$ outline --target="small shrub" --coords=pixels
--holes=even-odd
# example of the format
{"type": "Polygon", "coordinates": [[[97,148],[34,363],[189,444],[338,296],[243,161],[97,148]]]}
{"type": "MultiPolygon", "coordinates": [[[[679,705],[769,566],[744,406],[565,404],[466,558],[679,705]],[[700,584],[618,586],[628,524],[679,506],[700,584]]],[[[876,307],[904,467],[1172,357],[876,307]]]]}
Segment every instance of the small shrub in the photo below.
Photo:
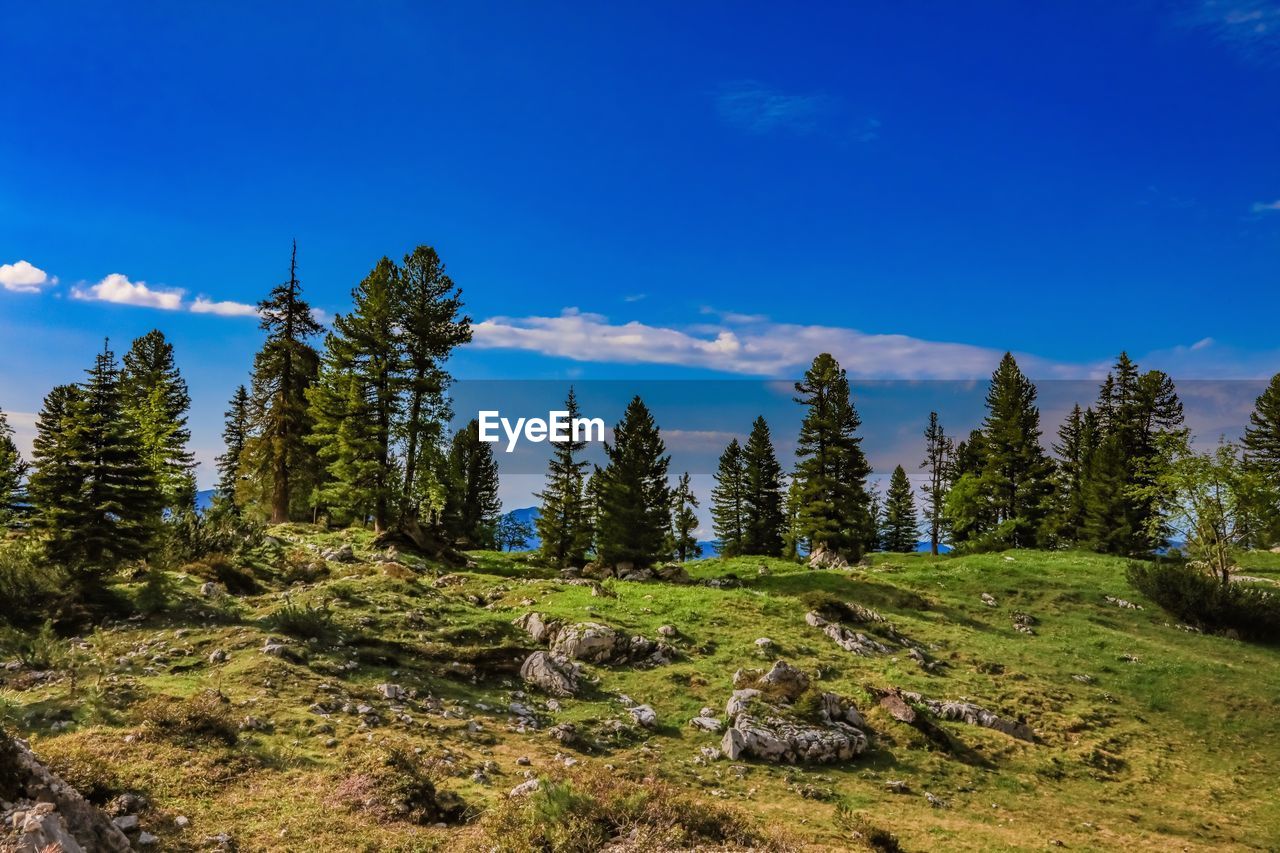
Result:
{"type": "Polygon", "coordinates": [[[43,620],[58,616],[69,602],[71,585],[65,572],[58,567],[50,565],[41,556],[39,549],[30,540],[0,544],[0,601],[18,603],[22,605],[0,608],[0,621],[21,627],[29,627],[43,620]]]}
{"type": "Polygon", "coordinates": [[[24,666],[33,669],[52,669],[65,660],[66,646],[58,636],[51,620],[46,620],[37,631],[28,631],[11,628],[0,628],[0,652],[17,657],[24,666]]]}
{"type": "Polygon", "coordinates": [[[1237,584],[1224,584],[1217,578],[1189,563],[1162,561],[1153,563],[1131,562],[1127,570],[1127,577],[1131,585],[1181,621],[1207,630],[1220,632],[1233,631],[1242,638],[1272,642],[1280,640],[1280,595],[1254,587],[1237,584]]]}
{"type": "Polygon", "coordinates": [[[55,749],[42,752],[41,758],[52,771],[73,787],[90,802],[100,807],[105,805],[114,798],[130,790],[130,785],[121,773],[118,763],[94,751],[87,742],[76,738],[63,738],[55,749]]]}
{"type": "Polygon", "coordinates": [[[326,637],[334,629],[333,615],[327,602],[320,604],[298,605],[286,597],[284,604],[266,618],[267,627],[271,630],[303,639],[326,637]]]}
{"type": "Polygon", "coordinates": [[[147,700],[137,707],[136,713],[145,733],[173,740],[186,742],[211,741],[234,745],[238,738],[238,728],[228,699],[217,691],[205,690],[186,698],[167,696],[157,696],[147,700]]]}
{"type": "Polygon", "coordinates": [[[167,608],[175,590],[175,585],[171,577],[162,569],[158,566],[149,566],[145,572],[143,584],[138,594],[137,600],[139,608],[146,614],[153,614],[161,612],[167,608]]]}
{"type": "Polygon", "coordinates": [[[441,776],[434,763],[401,746],[394,746],[371,753],[362,752],[349,757],[354,769],[336,787],[329,798],[335,806],[370,814],[382,820],[402,820],[420,824],[451,823],[465,822],[469,814],[468,808],[457,794],[439,789],[437,785],[441,776]]]}
{"type": "Polygon", "coordinates": [[[260,591],[260,586],[252,574],[236,564],[232,558],[222,553],[212,553],[182,567],[184,571],[195,577],[221,584],[232,595],[245,595],[254,594],[260,591]]]}
{"type": "Polygon", "coordinates": [[[896,836],[891,832],[872,824],[861,814],[857,812],[847,803],[842,802],[837,805],[835,817],[837,825],[846,832],[854,842],[867,849],[884,853],[901,853],[902,849],[896,836]]]}

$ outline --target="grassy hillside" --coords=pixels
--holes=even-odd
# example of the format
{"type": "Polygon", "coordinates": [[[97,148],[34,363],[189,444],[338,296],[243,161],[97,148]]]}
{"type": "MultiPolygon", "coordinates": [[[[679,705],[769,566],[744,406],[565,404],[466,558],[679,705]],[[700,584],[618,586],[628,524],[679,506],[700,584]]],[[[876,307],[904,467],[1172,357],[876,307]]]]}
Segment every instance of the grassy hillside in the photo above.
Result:
{"type": "MultiPolygon", "coordinates": [[[[608,765],[618,778],[663,779],[711,807],[730,806],[746,821],[780,831],[799,849],[847,849],[872,825],[894,834],[906,850],[1106,849],[1169,850],[1273,849],[1280,841],[1280,802],[1270,792],[1279,773],[1280,651],[1186,631],[1127,587],[1123,562],[1086,553],[1013,552],[956,558],[878,555],[868,567],[822,572],[757,557],[691,563],[692,585],[607,581],[599,588],[566,582],[521,555],[476,553],[468,570],[451,572],[411,561],[372,563],[365,533],[289,526],[275,531],[286,543],[279,563],[255,569],[257,591],[241,596],[201,594],[217,566],[199,565],[173,578],[168,610],[66,642],[35,643],[23,665],[0,670],[0,717],[45,759],[102,804],[127,791],[147,797],[141,821],[167,851],[205,849],[225,832],[244,850],[422,850],[493,846],[498,816],[476,819],[530,775],[572,779],[608,765]],[[866,720],[872,748],[846,764],[805,767],[706,759],[699,751],[721,740],[687,725],[705,705],[722,714],[738,668],[765,667],[782,658],[808,672],[820,687],[853,699],[866,720]],[[665,667],[588,666],[597,683],[579,697],[553,701],[521,686],[515,667],[538,645],[511,620],[532,610],[569,622],[592,621],[655,639],[670,625],[680,657],[665,667]],[[389,815],[367,788],[381,776],[360,772],[392,745],[431,761],[441,789],[459,795],[469,808],[470,825],[442,829],[389,815]],[[905,654],[854,657],[803,619],[823,595],[871,607],[943,665],[928,673],[905,654]],[[895,686],[934,699],[966,699],[1033,727],[1038,741],[1025,742],[982,727],[942,721],[943,740],[897,721],[868,693],[895,686]],[[635,726],[621,696],[653,706],[659,718],[654,731],[635,726]],[[551,725],[574,722],[584,743],[566,747],[547,734],[551,725]],[[355,562],[320,561],[316,553],[345,543],[355,546],[355,562]],[[538,712],[539,727],[520,726],[508,712],[513,700],[538,712]],[[412,699],[388,700],[377,688],[387,682],[415,692],[412,699]],[[1034,635],[1014,630],[1014,613],[1028,614],[1034,635]],[[284,640],[283,657],[262,652],[268,637],[284,640]],[[1135,601],[1143,610],[1108,604],[1107,595],[1135,601]],[[766,655],[756,648],[759,637],[774,641],[766,655]]],[[[1280,558],[1259,554],[1257,575],[1276,575],[1280,558]]]]}

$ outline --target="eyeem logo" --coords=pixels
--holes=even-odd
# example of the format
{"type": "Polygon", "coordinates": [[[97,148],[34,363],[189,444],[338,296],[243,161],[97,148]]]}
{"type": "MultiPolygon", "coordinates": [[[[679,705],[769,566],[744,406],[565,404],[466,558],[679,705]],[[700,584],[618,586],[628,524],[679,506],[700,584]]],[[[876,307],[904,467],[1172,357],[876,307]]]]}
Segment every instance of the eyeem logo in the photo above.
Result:
{"type": "Polygon", "coordinates": [[[569,411],[549,411],[547,419],[537,418],[518,418],[514,424],[495,410],[478,411],[479,437],[482,442],[495,443],[502,441],[497,429],[505,433],[507,444],[504,452],[512,453],[521,436],[527,441],[534,443],[546,441],[561,443],[572,441],[604,441],[605,425],[602,418],[569,418],[569,411]]]}

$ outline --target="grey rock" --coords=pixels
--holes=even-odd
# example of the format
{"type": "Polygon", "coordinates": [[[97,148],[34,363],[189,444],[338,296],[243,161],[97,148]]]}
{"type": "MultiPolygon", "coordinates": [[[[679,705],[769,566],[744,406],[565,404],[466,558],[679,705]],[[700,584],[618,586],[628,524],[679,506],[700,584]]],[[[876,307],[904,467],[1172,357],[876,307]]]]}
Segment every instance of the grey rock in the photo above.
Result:
{"type": "Polygon", "coordinates": [[[536,687],[553,696],[568,697],[577,695],[579,689],[579,670],[572,660],[559,655],[539,651],[531,654],[525,661],[521,668],[520,675],[524,682],[536,687]]]}

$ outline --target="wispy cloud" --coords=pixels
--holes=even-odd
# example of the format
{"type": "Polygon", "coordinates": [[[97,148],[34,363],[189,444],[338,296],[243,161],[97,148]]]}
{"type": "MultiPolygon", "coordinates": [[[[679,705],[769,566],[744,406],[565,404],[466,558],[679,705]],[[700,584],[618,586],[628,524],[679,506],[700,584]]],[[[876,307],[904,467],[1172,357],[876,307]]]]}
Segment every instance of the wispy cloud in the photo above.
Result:
{"type": "Polygon", "coordinates": [[[1195,0],[1184,12],[1183,19],[1186,24],[1208,30],[1220,41],[1235,50],[1246,59],[1269,64],[1280,62],[1280,3],[1275,0],[1195,0]]]}
{"type": "Polygon", "coordinates": [[[622,298],[624,302],[631,303],[642,301],[648,296],[644,293],[639,293],[637,294],[631,294],[623,296],[622,298]]]}
{"type": "Polygon", "coordinates": [[[0,285],[6,290],[19,293],[39,293],[43,288],[55,285],[59,279],[48,274],[25,260],[20,260],[12,264],[0,264],[0,285]]]}
{"type": "Polygon", "coordinates": [[[108,275],[96,284],[86,288],[73,288],[72,295],[77,299],[152,308],[171,311],[178,310],[182,307],[184,290],[180,288],[163,288],[153,287],[142,281],[132,282],[123,274],[113,273],[108,275]]]}
{"type": "Polygon", "coordinates": [[[258,317],[258,310],[256,306],[232,301],[214,301],[200,295],[191,303],[189,309],[192,313],[201,314],[210,314],[227,317],[258,317]]]}
{"type": "MultiPolygon", "coordinates": [[[[752,376],[781,376],[797,374],[818,352],[830,351],[853,376],[867,378],[957,379],[987,377],[998,361],[1001,351],[967,344],[932,341],[896,334],[870,334],[842,327],[777,323],[758,316],[728,315],[717,324],[701,324],[690,330],[635,322],[613,323],[607,317],[570,308],[555,317],[494,317],[474,326],[474,344],[481,348],[526,350],[583,362],[676,365],[752,376]]],[[[1063,364],[1024,355],[1021,362],[1031,374],[1043,377],[1093,376],[1099,366],[1063,364]]]]}
{"type": "Polygon", "coordinates": [[[716,108],[722,119],[740,129],[753,134],[763,134],[781,130],[805,135],[817,129],[821,121],[835,114],[841,105],[837,99],[822,93],[787,93],[753,80],[744,80],[726,84],[720,88],[716,97],[716,108]]]}
{"type": "Polygon", "coordinates": [[[1254,213],[1275,212],[1280,212],[1280,200],[1276,200],[1271,202],[1257,202],[1252,205],[1252,210],[1254,213]]]}

